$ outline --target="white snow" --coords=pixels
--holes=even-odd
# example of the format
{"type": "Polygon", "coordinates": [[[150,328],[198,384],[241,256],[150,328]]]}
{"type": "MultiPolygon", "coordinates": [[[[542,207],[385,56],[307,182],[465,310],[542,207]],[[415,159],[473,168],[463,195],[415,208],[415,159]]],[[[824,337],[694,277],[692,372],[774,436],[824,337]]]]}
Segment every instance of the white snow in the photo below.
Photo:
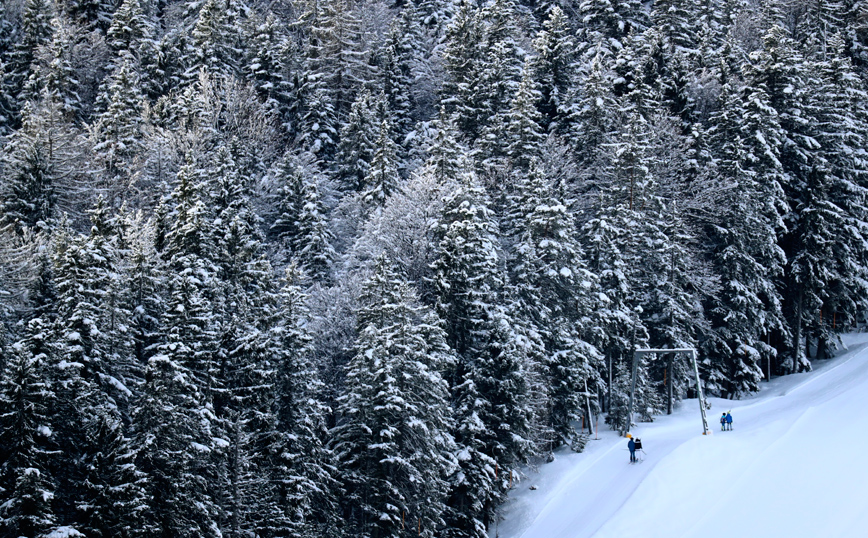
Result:
{"type": "Polygon", "coordinates": [[[633,428],[633,434],[642,440],[646,454],[642,463],[630,465],[625,440],[603,426],[599,440],[590,441],[583,454],[560,451],[554,463],[543,465],[516,488],[500,511],[504,519],[490,531],[491,538],[674,537],[692,538],[811,537],[863,536],[868,526],[864,489],[868,479],[868,467],[862,461],[868,442],[868,333],[844,336],[849,349],[830,361],[813,361],[814,372],[772,379],[754,398],[737,401],[710,398],[713,407],[708,413],[712,435],[703,436],[697,400],[686,400],[674,414],[633,428]],[[731,408],[734,420],[733,431],[721,432],[717,417],[731,408]]]}

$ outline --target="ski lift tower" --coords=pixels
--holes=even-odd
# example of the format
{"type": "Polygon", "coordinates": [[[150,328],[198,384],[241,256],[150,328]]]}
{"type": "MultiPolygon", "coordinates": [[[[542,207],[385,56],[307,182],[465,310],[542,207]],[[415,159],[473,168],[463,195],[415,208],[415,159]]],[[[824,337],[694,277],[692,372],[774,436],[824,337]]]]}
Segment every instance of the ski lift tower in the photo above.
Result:
{"type": "Polygon", "coordinates": [[[633,418],[633,408],[637,374],[638,363],[641,357],[646,355],[670,353],[689,353],[691,357],[694,371],[698,398],[699,402],[703,426],[703,435],[708,435],[709,431],[706,413],[706,402],[702,390],[698,367],[696,350],[693,348],[677,348],[675,349],[635,349],[634,354],[632,368],[631,388],[628,411],[628,420],[625,434],[629,431],[633,418]]]}

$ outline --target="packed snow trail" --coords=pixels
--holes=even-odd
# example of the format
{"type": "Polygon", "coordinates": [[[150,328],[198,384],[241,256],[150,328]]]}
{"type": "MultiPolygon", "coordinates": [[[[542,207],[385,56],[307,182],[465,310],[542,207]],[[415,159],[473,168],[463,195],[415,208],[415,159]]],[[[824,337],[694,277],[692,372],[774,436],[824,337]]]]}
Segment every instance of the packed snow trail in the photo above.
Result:
{"type": "Polygon", "coordinates": [[[868,513],[865,509],[868,468],[863,462],[868,446],[868,333],[845,336],[849,349],[832,360],[814,362],[814,372],[773,379],[756,397],[739,401],[711,398],[712,408],[708,413],[712,435],[703,436],[697,400],[686,400],[672,416],[659,416],[653,424],[639,424],[632,432],[643,441],[645,462],[630,465],[626,439],[602,427],[599,441],[591,441],[583,454],[559,452],[555,462],[541,466],[539,474],[531,473],[512,494],[501,512],[504,519],[490,532],[491,538],[680,537],[711,538],[863,536],[868,532],[868,513]],[[720,432],[719,414],[732,409],[733,431],[720,432]]]}

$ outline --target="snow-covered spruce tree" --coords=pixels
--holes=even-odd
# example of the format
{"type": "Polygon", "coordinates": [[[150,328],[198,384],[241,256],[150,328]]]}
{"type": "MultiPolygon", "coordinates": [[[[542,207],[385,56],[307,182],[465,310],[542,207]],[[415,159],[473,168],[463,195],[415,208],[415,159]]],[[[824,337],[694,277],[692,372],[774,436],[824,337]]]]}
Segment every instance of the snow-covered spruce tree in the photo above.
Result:
{"type": "Polygon", "coordinates": [[[628,38],[631,34],[640,34],[648,25],[648,15],[639,0],[630,0],[623,2],[614,2],[610,0],[580,0],[578,7],[578,13],[581,23],[576,30],[584,52],[591,51],[598,45],[613,53],[625,45],[628,38]]]}
{"type": "Polygon", "coordinates": [[[632,282],[634,270],[629,224],[630,218],[625,207],[618,203],[615,194],[607,191],[601,194],[593,216],[581,229],[589,269],[599,277],[601,300],[596,314],[603,338],[596,344],[605,359],[606,383],[607,387],[602,407],[611,417],[620,397],[616,383],[616,370],[632,360],[636,329],[643,335],[635,308],[632,282]]]}
{"type": "Polygon", "coordinates": [[[315,180],[311,179],[304,183],[304,199],[298,219],[298,242],[294,249],[295,255],[300,265],[315,282],[324,283],[329,282],[333,264],[338,257],[333,247],[335,238],[329,227],[326,213],[326,209],[315,180]]]}
{"type": "Polygon", "coordinates": [[[234,0],[205,0],[201,5],[196,23],[190,35],[189,49],[186,53],[188,69],[184,76],[193,82],[198,76],[200,70],[204,68],[208,73],[216,78],[238,75],[240,61],[239,54],[241,49],[236,46],[236,41],[242,37],[240,21],[246,8],[234,0]]]}
{"type": "Polygon", "coordinates": [[[542,119],[535,105],[540,100],[541,95],[536,86],[530,64],[526,62],[523,76],[517,92],[511,103],[506,128],[506,153],[513,168],[525,173],[530,169],[531,163],[539,154],[544,132],[540,125],[542,119]]]}
{"type": "Polygon", "coordinates": [[[617,124],[615,113],[617,109],[609,80],[611,75],[605,68],[607,55],[598,50],[586,68],[587,76],[580,87],[579,94],[576,100],[573,123],[575,123],[572,137],[576,158],[582,170],[581,175],[588,178],[587,185],[595,185],[602,172],[601,168],[609,157],[608,144],[610,133],[617,124]]]}
{"type": "Polygon", "coordinates": [[[339,185],[343,190],[362,192],[366,187],[365,179],[367,176],[376,151],[380,124],[375,115],[378,101],[369,92],[362,92],[352,105],[348,119],[341,129],[340,142],[336,158],[338,163],[336,178],[339,185]]]}
{"type": "Polygon", "coordinates": [[[49,375],[56,396],[50,409],[51,425],[57,433],[57,448],[61,454],[52,472],[58,483],[54,505],[60,522],[94,536],[128,536],[138,532],[137,514],[143,510],[143,495],[137,482],[140,478],[131,463],[131,446],[122,429],[121,420],[129,409],[130,388],[134,375],[127,332],[128,309],[119,288],[120,256],[116,241],[117,229],[112,225],[101,198],[91,213],[92,229],[89,236],[61,234],[55,248],[55,277],[57,289],[57,317],[54,324],[56,337],[49,375]]]}
{"type": "Polygon", "coordinates": [[[93,440],[95,449],[88,457],[87,474],[85,480],[85,497],[78,503],[83,520],[79,528],[88,536],[104,538],[113,537],[127,538],[148,536],[144,518],[148,507],[143,484],[144,476],[135,466],[136,451],[130,439],[125,435],[123,423],[110,413],[100,413],[89,426],[89,437],[93,440]]]}
{"type": "MultiPolygon", "coordinates": [[[[481,62],[476,99],[481,100],[481,106],[470,112],[470,121],[479,124],[476,133],[469,133],[472,141],[478,133],[477,145],[479,152],[477,159],[487,168],[485,161],[505,157],[507,151],[506,132],[512,100],[518,93],[522,77],[522,66],[524,62],[524,53],[518,44],[520,33],[518,29],[516,6],[512,0],[496,0],[483,8],[480,15],[485,25],[483,35],[484,48],[481,54],[488,60],[481,62]]],[[[525,91],[533,92],[532,82],[529,81],[525,91]]],[[[527,77],[532,80],[529,72],[527,77]]]]}
{"type": "Polygon", "coordinates": [[[716,335],[704,343],[705,353],[724,360],[727,379],[732,380],[732,395],[737,396],[758,390],[759,373],[757,360],[774,358],[775,352],[763,339],[771,332],[784,330],[785,324],[781,310],[781,300],[775,282],[783,273],[784,255],[777,243],[778,231],[784,227],[780,217],[783,203],[783,175],[778,158],[782,141],[779,124],[762,88],[741,90],[749,97],[743,98],[738,88],[725,83],[721,98],[721,109],[714,118],[713,143],[718,149],[718,169],[725,183],[717,191],[721,197],[719,221],[708,229],[707,236],[717,247],[711,250],[715,271],[721,278],[721,289],[709,309],[708,316],[716,335]]]}
{"type": "Polygon", "coordinates": [[[165,283],[167,291],[166,309],[162,316],[163,340],[157,347],[157,353],[149,358],[145,372],[145,380],[133,417],[136,428],[136,446],[141,447],[135,463],[146,476],[146,491],[150,502],[146,518],[154,532],[166,535],[187,536],[217,536],[220,513],[211,488],[221,486],[217,453],[226,447],[227,441],[221,437],[213,403],[216,384],[214,358],[218,334],[213,302],[219,298],[215,276],[219,272],[211,260],[215,258],[215,248],[209,240],[203,196],[202,172],[191,156],[178,173],[178,185],[172,196],[175,207],[170,216],[171,225],[162,254],[167,264],[168,276],[165,283]]]}
{"type": "Polygon", "coordinates": [[[364,189],[362,193],[362,200],[369,206],[374,207],[383,205],[388,197],[397,189],[399,181],[397,155],[397,146],[391,136],[391,125],[387,117],[380,122],[379,131],[375,144],[375,151],[367,173],[363,181],[364,189]]]}
{"type": "Polygon", "coordinates": [[[57,457],[52,445],[52,426],[47,415],[52,398],[51,387],[45,382],[46,350],[42,338],[45,328],[38,317],[28,325],[29,337],[15,344],[14,351],[6,361],[0,381],[0,474],[0,532],[8,536],[23,536],[44,537],[51,531],[56,522],[51,501],[56,487],[50,474],[51,460],[57,457]]]}
{"type": "Polygon", "coordinates": [[[304,168],[299,164],[291,153],[287,153],[276,164],[271,175],[274,192],[271,204],[275,212],[275,218],[268,231],[267,238],[276,238],[284,243],[294,252],[300,244],[300,237],[298,221],[304,204],[304,188],[306,181],[304,168]]]}
{"type": "Polygon", "coordinates": [[[435,314],[418,303],[414,291],[390,269],[386,260],[381,258],[363,290],[358,315],[358,337],[353,358],[348,365],[345,394],[339,399],[338,422],[332,433],[334,448],[345,489],[346,519],[353,535],[366,538],[402,535],[403,519],[411,526],[415,523],[420,536],[434,537],[443,524],[444,503],[448,488],[447,478],[454,468],[451,410],[448,401],[448,385],[439,373],[452,361],[445,343],[445,335],[435,314]]]}
{"type": "Polygon", "coordinates": [[[417,11],[412,4],[404,9],[400,17],[393,22],[389,32],[387,45],[380,55],[382,90],[392,118],[393,131],[392,136],[398,145],[399,170],[403,171],[409,146],[405,143],[408,134],[414,129],[414,115],[417,105],[414,91],[414,67],[420,62],[423,46],[421,42],[423,38],[417,11]]]}
{"type": "Polygon", "coordinates": [[[47,149],[39,136],[37,126],[27,123],[33,120],[29,107],[26,106],[23,114],[25,123],[8,142],[2,161],[3,185],[0,189],[0,227],[13,229],[21,234],[26,229],[35,229],[39,227],[47,227],[52,216],[56,200],[54,195],[53,172],[47,149]]]}
{"type": "Polygon", "coordinates": [[[127,53],[137,58],[141,61],[148,61],[147,54],[154,52],[154,45],[153,41],[155,33],[154,25],[149,15],[145,13],[141,0],[124,0],[115,12],[110,25],[106,33],[106,42],[110,49],[121,59],[127,53]]]}
{"type": "Polygon", "coordinates": [[[130,54],[125,54],[116,70],[109,78],[102,98],[105,105],[105,111],[99,115],[93,129],[95,158],[102,169],[102,174],[111,193],[110,200],[116,196],[125,198],[123,189],[129,182],[135,168],[133,160],[142,152],[143,129],[142,108],[145,99],[139,88],[139,75],[137,71],[137,62],[130,54]]]}
{"type": "Polygon", "coordinates": [[[497,229],[484,192],[471,172],[464,172],[458,185],[446,200],[436,234],[439,238],[438,256],[432,267],[437,308],[445,323],[448,342],[459,359],[449,375],[456,407],[460,473],[453,479],[450,500],[450,525],[475,536],[493,522],[494,511],[509,484],[508,477],[516,465],[530,454],[529,425],[531,414],[523,368],[524,362],[513,333],[504,329],[512,324],[498,303],[502,292],[502,255],[499,250],[497,229]],[[501,469],[500,477],[491,477],[490,461],[501,469]]]}
{"type": "Polygon", "coordinates": [[[62,118],[56,101],[44,95],[42,100],[25,105],[22,115],[22,126],[9,138],[0,163],[4,180],[0,186],[0,227],[11,226],[20,233],[25,228],[36,230],[47,230],[55,217],[55,208],[60,201],[68,203],[72,197],[68,179],[75,169],[74,160],[77,156],[74,132],[62,118]]]}
{"type": "MultiPolygon", "coordinates": [[[[785,232],[778,240],[786,255],[787,265],[782,283],[781,294],[790,299],[784,305],[784,311],[792,331],[790,350],[781,367],[786,373],[810,370],[810,363],[806,355],[805,327],[817,323],[824,300],[824,287],[834,261],[819,252],[810,252],[808,245],[816,240],[815,247],[820,245],[832,230],[828,228],[830,215],[805,215],[800,211],[815,209],[812,204],[825,203],[828,178],[826,171],[827,166],[816,148],[815,110],[809,98],[812,85],[816,83],[815,76],[796,44],[781,26],[775,24],[763,37],[763,48],[752,53],[746,69],[746,82],[752,87],[762,87],[767,94],[770,107],[776,111],[782,134],[780,162],[788,181],[782,184],[788,205],[784,214],[785,232]]],[[[837,208],[826,207],[825,211],[838,212],[837,208]]]]}
{"type": "Polygon", "coordinates": [[[301,273],[292,265],[287,268],[283,287],[280,292],[279,321],[273,328],[273,337],[278,353],[275,358],[276,382],[274,386],[276,414],[279,430],[283,433],[275,454],[271,476],[275,483],[288,528],[301,538],[327,538],[339,536],[338,499],[340,484],[337,479],[338,471],[334,464],[334,455],[324,444],[327,438],[326,417],[330,411],[320,400],[323,386],[313,360],[312,337],[306,326],[310,315],[306,303],[306,297],[301,288],[301,273]]]}
{"type": "Polygon", "coordinates": [[[284,88],[286,82],[283,77],[282,60],[282,49],[287,38],[284,31],[277,18],[272,14],[268,14],[264,19],[257,17],[251,18],[249,28],[246,33],[246,38],[250,44],[246,49],[245,56],[241,69],[244,75],[254,86],[262,98],[273,102],[273,106],[278,106],[280,99],[280,93],[284,88]]]}
{"type": "Polygon", "coordinates": [[[429,157],[425,164],[430,167],[435,179],[443,184],[457,179],[460,173],[467,170],[469,165],[466,149],[458,142],[458,131],[454,117],[446,115],[445,109],[441,108],[439,117],[435,121],[436,135],[429,152],[429,157]]]}
{"type": "Polygon", "coordinates": [[[79,92],[79,82],[76,71],[73,66],[71,57],[74,44],[77,37],[74,30],[65,18],[55,17],[50,21],[53,29],[51,41],[39,50],[34,60],[32,71],[24,85],[23,97],[31,101],[37,100],[44,94],[56,103],[63,118],[68,121],[79,120],[83,105],[79,92]]]}
{"type": "Polygon", "coordinates": [[[567,15],[556,4],[551,10],[547,19],[543,24],[543,28],[532,43],[537,54],[532,61],[533,76],[540,93],[536,105],[541,115],[540,125],[543,133],[557,132],[561,133],[568,132],[566,123],[570,122],[575,65],[575,48],[567,15]]]}
{"type": "Polygon", "coordinates": [[[444,108],[440,115],[442,120],[444,113],[455,116],[457,129],[472,142],[479,134],[482,125],[479,117],[482,113],[483,95],[479,89],[483,57],[483,26],[479,10],[469,0],[461,3],[458,11],[446,30],[444,54],[444,66],[449,76],[443,85],[441,103],[444,108]]]}
{"type": "Polygon", "coordinates": [[[374,81],[374,70],[369,59],[370,51],[366,50],[361,21],[355,5],[347,0],[305,1],[301,7],[299,19],[303,27],[304,51],[303,66],[307,76],[302,83],[301,92],[306,110],[311,111],[322,103],[329,103],[337,118],[345,118],[360,88],[374,81]]]}
{"type": "MultiPolygon", "coordinates": [[[[6,130],[19,127],[20,118],[19,114],[28,98],[22,91],[32,71],[38,50],[42,46],[51,41],[53,30],[50,22],[54,14],[54,4],[47,0],[28,0],[23,3],[21,11],[20,30],[17,36],[8,33],[8,38],[17,37],[17,41],[8,43],[10,48],[2,58],[3,64],[0,68],[0,112],[4,119],[6,130]]],[[[4,3],[4,15],[9,16],[4,3]]]]}
{"type": "Polygon", "coordinates": [[[684,52],[692,52],[696,47],[696,24],[699,6],[699,2],[683,2],[676,0],[662,0],[654,3],[651,13],[651,18],[654,26],[658,28],[671,54],[677,51],[684,52]]]}
{"type": "Polygon", "coordinates": [[[129,267],[126,274],[125,284],[131,313],[129,324],[132,341],[132,360],[142,370],[147,364],[148,360],[156,351],[155,347],[160,338],[160,319],[165,309],[165,299],[162,292],[165,275],[162,261],[154,246],[154,224],[153,220],[143,221],[140,214],[128,221],[127,226],[132,232],[128,261],[129,267]]]}
{"type": "Polygon", "coordinates": [[[314,280],[322,282],[327,281],[332,264],[336,257],[333,247],[334,238],[328,226],[325,205],[318,186],[319,177],[312,174],[311,168],[303,165],[288,153],[277,165],[274,174],[276,192],[274,196],[277,216],[269,231],[282,240],[285,251],[283,259],[287,261],[292,257],[314,280]]]}
{"type": "Polygon", "coordinates": [[[586,340],[594,336],[592,313],[596,308],[595,290],[598,286],[598,278],[585,267],[582,249],[576,238],[574,220],[553,186],[547,182],[538,163],[533,161],[529,175],[519,183],[512,202],[514,234],[517,240],[513,247],[510,260],[511,284],[515,289],[520,314],[541,335],[545,351],[549,404],[549,424],[557,436],[555,445],[568,443],[576,436],[572,422],[583,417],[589,421],[592,409],[599,409],[595,395],[606,386],[598,374],[602,357],[593,344],[586,340]]]}
{"type": "Polygon", "coordinates": [[[204,397],[197,385],[193,372],[183,364],[192,350],[175,337],[177,327],[167,324],[169,331],[168,344],[148,360],[144,384],[133,415],[136,430],[135,443],[138,448],[136,465],[146,476],[145,488],[148,496],[145,530],[156,535],[185,537],[220,536],[216,521],[218,510],[207,492],[209,479],[201,469],[202,463],[211,449],[210,423],[213,419],[210,409],[203,403],[204,397]],[[162,351],[170,351],[173,355],[166,355],[162,351]]]}
{"type": "Polygon", "coordinates": [[[818,357],[828,356],[838,344],[837,333],[854,319],[854,313],[860,309],[859,301],[866,296],[864,272],[866,268],[864,260],[868,259],[863,241],[866,206],[866,187],[868,176],[865,142],[868,137],[868,118],[865,114],[865,107],[868,97],[858,84],[858,79],[845,55],[842,38],[833,36],[828,39],[829,53],[826,60],[819,58],[816,63],[821,84],[813,89],[811,98],[814,103],[817,138],[823,157],[829,169],[829,202],[838,207],[846,224],[835,229],[836,240],[833,244],[833,277],[826,287],[827,296],[823,305],[823,317],[810,329],[812,338],[816,339],[818,357]],[[848,125],[843,131],[840,125],[848,125]]]}

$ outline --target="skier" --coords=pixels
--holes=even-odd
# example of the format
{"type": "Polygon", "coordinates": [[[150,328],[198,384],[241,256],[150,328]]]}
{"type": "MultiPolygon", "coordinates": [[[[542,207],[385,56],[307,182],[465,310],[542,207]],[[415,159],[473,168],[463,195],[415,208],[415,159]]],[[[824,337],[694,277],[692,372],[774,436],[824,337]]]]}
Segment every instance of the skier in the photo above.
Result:
{"type": "Polygon", "coordinates": [[[726,426],[727,426],[727,430],[731,431],[732,429],[732,425],[733,419],[730,413],[728,411],[725,416],[726,426]]]}
{"type": "Polygon", "coordinates": [[[720,419],[721,427],[721,431],[725,431],[726,427],[726,413],[724,412],[721,417],[720,419]]]}
{"type": "MultiPolygon", "coordinates": [[[[639,438],[635,438],[635,450],[637,454],[640,450],[642,450],[642,443],[640,439],[639,438]]],[[[638,456],[636,457],[637,461],[638,461],[638,456]]]]}
{"type": "Polygon", "coordinates": [[[628,442],[628,448],[630,452],[630,462],[632,463],[637,461],[635,456],[636,444],[633,439],[632,436],[628,442]]]}

